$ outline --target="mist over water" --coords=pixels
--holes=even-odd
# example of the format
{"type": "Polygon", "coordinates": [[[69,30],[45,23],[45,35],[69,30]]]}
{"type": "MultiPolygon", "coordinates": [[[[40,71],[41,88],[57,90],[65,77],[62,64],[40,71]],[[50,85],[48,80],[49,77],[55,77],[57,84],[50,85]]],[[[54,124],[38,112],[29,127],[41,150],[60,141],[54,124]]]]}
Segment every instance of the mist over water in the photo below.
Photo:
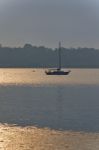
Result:
{"type": "Polygon", "coordinates": [[[6,123],[15,124],[24,126],[31,125],[35,125],[41,127],[47,127],[53,129],[72,130],[77,131],[81,131],[98,132],[99,130],[99,101],[99,69],[71,69],[70,75],[66,76],[46,76],[43,69],[0,69],[1,78],[0,79],[0,123],[6,123]]]}

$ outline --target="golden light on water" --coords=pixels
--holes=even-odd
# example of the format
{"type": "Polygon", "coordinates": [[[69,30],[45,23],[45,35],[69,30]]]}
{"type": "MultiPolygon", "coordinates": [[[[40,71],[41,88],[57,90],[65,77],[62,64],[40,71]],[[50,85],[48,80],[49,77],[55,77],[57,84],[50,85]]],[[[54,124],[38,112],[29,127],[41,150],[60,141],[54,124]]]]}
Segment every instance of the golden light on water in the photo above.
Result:
{"type": "Polygon", "coordinates": [[[78,150],[76,149],[82,150],[86,149],[87,150],[98,150],[99,148],[99,134],[91,133],[84,133],[68,131],[63,131],[51,130],[46,128],[40,129],[42,128],[30,127],[24,127],[26,128],[12,126],[8,125],[0,125],[0,150],[78,150]]]}
{"type": "Polygon", "coordinates": [[[41,85],[39,86],[46,85],[65,85],[70,84],[68,85],[83,84],[95,84],[95,85],[99,84],[99,69],[71,69],[71,71],[69,75],[67,76],[49,76],[45,74],[45,69],[0,69],[0,85],[5,85],[9,84],[22,85],[28,84],[34,86],[36,86],[41,85]]]}

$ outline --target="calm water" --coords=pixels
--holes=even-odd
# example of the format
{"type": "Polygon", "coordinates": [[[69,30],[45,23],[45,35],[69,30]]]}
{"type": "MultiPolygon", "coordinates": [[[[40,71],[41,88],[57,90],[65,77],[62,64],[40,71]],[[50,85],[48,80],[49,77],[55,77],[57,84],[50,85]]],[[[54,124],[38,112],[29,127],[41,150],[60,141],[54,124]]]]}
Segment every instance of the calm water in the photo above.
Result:
{"type": "Polygon", "coordinates": [[[99,132],[99,69],[71,69],[70,75],[66,76],[46,76],[43,69],[0,69],[0,123],[8,123],[22,125],[35,125],[41,127],[46,127],[54,129],[60,129],[67,130],[99,132]]]}

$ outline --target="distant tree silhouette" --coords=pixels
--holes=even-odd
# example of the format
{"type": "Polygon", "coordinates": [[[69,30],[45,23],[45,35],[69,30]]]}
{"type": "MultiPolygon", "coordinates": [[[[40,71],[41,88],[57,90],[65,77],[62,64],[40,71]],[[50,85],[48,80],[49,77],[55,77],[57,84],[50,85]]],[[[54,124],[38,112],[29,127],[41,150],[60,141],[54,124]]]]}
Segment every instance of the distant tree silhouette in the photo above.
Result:
{"type": "MultiPolygon", "coordinates": [[[[44,47],[45,46],[32,46],[32,45],[27,43],[27,44],[24,45],[24,47],[13,48],[7,47],[2,47],[2,43],[1,45],[0,50],[0,67],[57,67],[58,63],[58,48],[53,49],[44,47]]],[[[82,47],[76,48],[63,48],[62,46],[61,50],[62,62],[62,67],[83,68],[99,68],[99,51],[98,49],[90,48],[80,48],[82,47]]]]}
{"type": "Polygon", "coordinates": [[[25,44],[23,48],[32,48],[34,47],[30,44],[25,44]]]}

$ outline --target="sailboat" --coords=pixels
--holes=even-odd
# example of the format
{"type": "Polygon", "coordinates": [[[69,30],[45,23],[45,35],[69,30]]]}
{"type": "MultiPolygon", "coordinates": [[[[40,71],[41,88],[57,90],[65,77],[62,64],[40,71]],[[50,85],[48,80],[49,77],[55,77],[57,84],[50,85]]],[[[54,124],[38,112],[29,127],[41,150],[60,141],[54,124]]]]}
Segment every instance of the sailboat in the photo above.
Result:
{"type": "Polygon", "coordinates": [[[70,72],[70,70],[64,71],[65,70],[61,70],[61,42],[59,42],[58,56],[58,68],[54,69],[49,69],[45,71],[46,75],[68,75],[70,72]]]}

